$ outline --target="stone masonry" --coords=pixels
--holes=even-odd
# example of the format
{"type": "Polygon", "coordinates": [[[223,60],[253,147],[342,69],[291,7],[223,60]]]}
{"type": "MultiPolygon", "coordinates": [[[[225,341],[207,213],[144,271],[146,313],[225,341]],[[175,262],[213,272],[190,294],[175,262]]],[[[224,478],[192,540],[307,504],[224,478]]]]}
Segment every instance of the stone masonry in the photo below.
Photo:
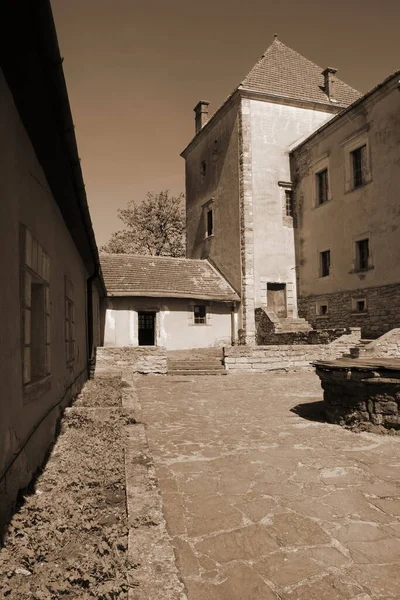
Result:
{"type": "Polygon", "coordinates": [[[241,341],[247,344],[254,345],[255,341],[255,331],[254,312],[255,308],[254,285],[254,240],[252,194],[252,170],[250,104],[250,100],[242,98],[239,117],[240,178],[240,223],[241,245],[242,283],[242,331],[240,337],[241,341]]]}
{"type": "Polygon", "coordinates": [[[322,363],[316,365],[316,372],[320,379],[324,394],[325,413],[329,421],[346,425],[354,425],[364,421],[389,428],[400,429],[400,360],[384,361],[369,361],[365,364],[357,359],[353,361],[339,361],[332,363],[322,363]],[[395,362],[398,366],[396,370],[395,362]]]}
{"type": "Polygon", "coordinates": [[[159,374],[163,374],[167,373],[167,361],[165,348],[159,347],[127,347],[100,347],[97,349],[96,362],[96,375],[103,372],[111,373],[128,370],[132,373],[146,374],[150,373],[159,374]]]}
{"type": "Polygon", "coordinates": [[[226,369],[232,372],[250,372],[257,373],[281,369],[304,368],[310,367],[311,363],[320,360],[332,360],[340,357],[352,347],[358,344],[360,340],[360,328],[352,328],[349,333],[340,337],[329,344],[323,345],[275,345],[250,347],[244,346],[224,347],[224,361],[226,369]]]}
{"type": "Polygon", "coordinates": [[[303,297],[298,299],[299,315],[303,317],[316,328],[330,328],[345,327],[350,324],[362,328],[362,336],[374,338],[382,335],[392,328],[400,324],[400,284],[367,288],[324,295],[303,297]],[[360,313],[354,312],[351,301],[356,298],[365,298],[367,308],[366,312],[360,313]],[[317,313],[316,306],[317,302],[326,302],[328,306],[328,314],[320,317],[317,313]]]}

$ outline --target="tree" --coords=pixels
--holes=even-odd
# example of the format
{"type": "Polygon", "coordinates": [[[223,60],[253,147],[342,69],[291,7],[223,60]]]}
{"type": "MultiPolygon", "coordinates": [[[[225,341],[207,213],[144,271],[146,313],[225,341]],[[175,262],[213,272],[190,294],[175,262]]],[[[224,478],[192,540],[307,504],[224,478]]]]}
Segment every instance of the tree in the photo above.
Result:
{"type": "Polygon", "coordinates": [[[158,193],[148,192],[146,197],[138,206],[133,200],[129,201],[126,209],[118,209],[118,216],[124,224],[126,228],[113,233],[109,242],[102,247],[101,251],[112,253],[129,253],[158,256],[185,257],[185,228],[184,193],[176,197],[169,195],[168,189],[158,193]]]}

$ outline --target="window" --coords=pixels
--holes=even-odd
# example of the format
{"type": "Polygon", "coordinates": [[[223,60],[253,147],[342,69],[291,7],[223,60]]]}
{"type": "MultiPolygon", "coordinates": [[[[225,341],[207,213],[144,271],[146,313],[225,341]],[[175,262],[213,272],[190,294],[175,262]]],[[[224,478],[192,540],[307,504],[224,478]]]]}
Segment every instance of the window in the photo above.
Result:
{"type": "Polygon", "coordinates": [[[320,252],[320,277],[324,277],[329,276],[331,263],[330,250],[325,250],[327,251],[320,252]]]}
{"type": "Polygon", "coordinates": [[[201,169],[201,175],[202,179],[205,179],[207,172],[207,165],[206,161],[202,161],[201,164],[200,171],[201,169]]]}
{"type": "Polygon", "coordinates": [[[21,226],[21,246],[22,250],[21,267],[22,292],[21,297],[23,341],[23,383],[26,385],[44,379],[50,372],[50,305],[49,282],[49,258],[41,246],[24,226],[21,226]]]}
{"type": "Polygon", "coordinates": [[[328,169],[326,168],[316,173],[317,197],[317,204],[320,205],[328,201],[328,194],[329,190],[328,185],[328,169]]]}
{"type": "Polygon", "coordinates": [[[364,312],[366,309],[366,305],[365,300],[357,300],[356,303],[356,312],[364,312]]]}
{"type": "Polygon", "coordinates": [[[213,209],[212,207],[208,207],[207,212],[207,237],[208,237],[212,236],[214,232],[213,229],[213,209]]]}
{"type": "Polygon", "coordinates": [[[369,239],[364,239],[356,242],[356,270],[363,270],[368,269],[369,265],[369,239]]]}
{"type": "Polygon", "coordinates": [[[194,323],[197,324],[206,324],[206,306],[204,305],[195,305],[193,309],[194,311],[194,323]]]}
{"type": "Polygon", "coordinates": [[[286,189],[285,192],[285,200],[286,216],[291,217],[293,217],[293,195],[291,190],[286,189]]]}
{"type": "Polygon", "coordinates": [[[73,298],[73,287],[71,282],[65,276],[65,338],[66,360],[69,365],[75,360],[75,308],[73,298]]]}
{"type": "Polygon", "coordinates": [[[322,316],[327,316],[328,314],[328,304],[326,303],[317,303],[316,309],[317,315],[322,316]]]}
{"type": "Polygon", "coordinates": [[[351,157],[353,181],[353,188],[357,188],[365,184],[367,180],[367,148],[366,143],[351,152],[351,157]]]}

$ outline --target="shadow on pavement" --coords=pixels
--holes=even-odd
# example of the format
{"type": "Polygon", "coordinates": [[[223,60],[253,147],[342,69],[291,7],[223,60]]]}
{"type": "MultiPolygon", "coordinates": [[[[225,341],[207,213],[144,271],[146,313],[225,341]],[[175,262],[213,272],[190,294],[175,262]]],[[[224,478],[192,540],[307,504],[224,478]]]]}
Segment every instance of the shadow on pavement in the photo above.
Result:
{"type": "Polygon", "coordinates": [[[299,404],[289,410],[302,418],[312,421],[327,423],[328,421],[326,417],[325,410],[324,401],[318,401],[312,402],[299,404]]]}

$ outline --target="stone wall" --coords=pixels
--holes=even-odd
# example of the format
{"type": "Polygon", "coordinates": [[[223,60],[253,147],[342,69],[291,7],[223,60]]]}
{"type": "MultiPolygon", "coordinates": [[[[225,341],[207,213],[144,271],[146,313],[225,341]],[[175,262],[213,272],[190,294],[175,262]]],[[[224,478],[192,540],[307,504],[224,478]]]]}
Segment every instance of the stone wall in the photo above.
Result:
{"type": "Polygon", "coordinates": [[[315,328],[361,327],[362,331],[362,336],[374,338],[379,337],[394,327],[400,326],[400,284],[394,284],[385,286],[360,289],[323,295],[303,297],[298,299],[299,316],[303,317],[315,328]],[[362,313],[355,312],[353,304],[355,299],[366,299],[366,311],[362,313]],[[328,304],[328,313],[324,316],[317,315],[316,306],[318,302],[328,304]]]}
{"type": "Polygon", "coordinates": [[[167,374],[167,361],[165,348],[159,347],[127,347],[108,347],[110,348],[100,347],[97,349],[96,360],[96,375],[103,373],[112,373],[126,371],[133,373],[150,374],[148,373],[167,374]]]}
{"type": "Polygon", "coordinates": [[[311,363],[320,360],[332,360],[340,357],[360,341],[361,333],[359,328],[352,328],[349,333],[342,336],[329,344],[321,345],[310,344],[290,345],[271,345],[251,347],[245,346],[224,347],[224,362],[226,369],[232,372],[264,372],[272,370],[310,367],[311,363]]]}
{"type": "Polygon", "coordinates": [[[329,421],[348,426],[354,426],[360,423],[368,423],[392,429],[400,429],[400,361],[398,360],[398,370],[388,369],[380,364],[378,359],[376,366],[364,367],[358,365],[345,367],[325,365],[317,365],[316,372],[320,379],[324,394],[325,413],[329,421]]]}
{"type": "Polygon", "coordinates": [[[255,310],[256,332],[256,341],[257,345],[300,345],[329,344],[340,337],[351,333],[351,328],[321,329],[314,329],[309,331],[279,332],[275,331],[276,323],[279,325],[279,319],[277,319],[275,324],[271,319],[273,313],[269,316],[264,309],[260,308],[255,310]]]}
{"type": "Polygon", "coordinates": [[[365,348],[362,354],[365,358],[376,357],[400,357],[400,328],[396,328],[388,332],[376,340],[369,343],[365,348]]]}

